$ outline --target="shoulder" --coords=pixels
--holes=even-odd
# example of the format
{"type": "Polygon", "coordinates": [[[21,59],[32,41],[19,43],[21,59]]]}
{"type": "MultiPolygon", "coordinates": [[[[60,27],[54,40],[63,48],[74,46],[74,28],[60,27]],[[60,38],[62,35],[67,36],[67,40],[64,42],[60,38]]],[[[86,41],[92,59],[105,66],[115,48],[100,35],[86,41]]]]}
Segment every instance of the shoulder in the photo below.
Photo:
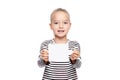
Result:
{"type": "Polygon", "coordinates": [[[49,40],[45,40],[40,44],[46,44],[53,43],[53,40],[51,39],[49,40]]]}
{"type": "Polygon", "coordinates": [[[69,44],[72,45],[79,45],[79,42],[75,40],[73,40],[71,41],[70,39],[69,44]]]}
{"type": "Polygon", "coordinates": [[[48,50],[48,45],[53,43],[53,40],[46,40],[42,42],[40,47],[40,51],[44,49],[48,50]]]}

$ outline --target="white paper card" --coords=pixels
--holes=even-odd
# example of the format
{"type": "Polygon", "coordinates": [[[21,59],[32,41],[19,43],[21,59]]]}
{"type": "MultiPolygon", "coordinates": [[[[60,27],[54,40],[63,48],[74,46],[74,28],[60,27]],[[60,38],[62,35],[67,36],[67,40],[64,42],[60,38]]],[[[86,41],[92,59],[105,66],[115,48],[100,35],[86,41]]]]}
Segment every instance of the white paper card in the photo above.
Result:
{"type": "Polygon", "coordinates": [[[69,61],[69,55],[73,52],[70,50],[68,50],[68,45],[66,44],[50,44],[48,48],[50,49],[48,49],[49,51],[49,61],[63,62],[69,61]]]}

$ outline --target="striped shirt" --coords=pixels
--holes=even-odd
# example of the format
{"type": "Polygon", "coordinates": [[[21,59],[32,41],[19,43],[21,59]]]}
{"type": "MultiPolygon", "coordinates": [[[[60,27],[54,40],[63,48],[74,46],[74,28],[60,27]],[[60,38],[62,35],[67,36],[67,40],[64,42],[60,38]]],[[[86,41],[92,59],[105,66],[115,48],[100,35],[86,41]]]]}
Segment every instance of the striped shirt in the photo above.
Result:
{"type": "MultiPolygon", "coordinates": [[[[77,75],[76,68],[79,68],[81,66],[81,62],[79,58],[76,60],[75,64],[72,64],[71,61],[61,62],[59,62],[51,61],[49,65],[48,63],[47,66],[41,58],[39,58],[38,63],[39,67],[45,67],[45,68],[43,76],[43,80],[77,80],[78,79],[77,75]]],[[[67,44],[68,42],[68,49],[71,50],[78,49],[76,50],[80,51],[80,47],[78,42],[74,41],[72,41],[68,40],[67,44]]],[[[48,51],[48,45],[51,44],[55,44],[54,40],[48,40],[44,41],[41,45],[41,46],[40,50],[47,49],[48,51]]]]}

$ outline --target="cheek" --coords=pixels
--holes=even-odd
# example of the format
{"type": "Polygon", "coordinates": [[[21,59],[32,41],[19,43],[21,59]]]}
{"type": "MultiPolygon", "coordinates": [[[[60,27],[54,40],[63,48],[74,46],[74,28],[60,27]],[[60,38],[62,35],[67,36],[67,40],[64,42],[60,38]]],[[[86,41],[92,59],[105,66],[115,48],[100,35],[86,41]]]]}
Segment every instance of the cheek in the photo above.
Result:
{"type": "Polygon", "coordinates": [[[55,28],[52,28],[53,32],[56,33],[57,32],[57,28],[53,27],[55,28]]]}
{"type": "Polygon", "coordinates": [[[52,25],[50,26],[53,31],[57,28],[56,27],[55,25],[52,25]]]}
{"type": "Polygon", "coordinates": [[[69,26],[65,27],[66,30],[69,31],[70,27],[71,26],[69,26]]]}

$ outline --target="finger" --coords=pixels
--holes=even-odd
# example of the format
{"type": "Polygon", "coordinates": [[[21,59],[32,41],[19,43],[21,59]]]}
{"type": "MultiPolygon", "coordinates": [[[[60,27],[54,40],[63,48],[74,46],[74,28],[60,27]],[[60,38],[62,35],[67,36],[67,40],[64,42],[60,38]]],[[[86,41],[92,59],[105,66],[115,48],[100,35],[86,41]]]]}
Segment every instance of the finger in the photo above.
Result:
{"type": "Polygon", "coordinates": [[[42,52],[41,55],[47,55],[49,53],[45,52],[42,52]]]}
{"type": "Polygon", "coordinates": [[[43,60],[48,59],[48,56],[41,56],[41,57],[43,60]]]}
{"type": "Polygon", "coordinates": [[[72,59],[76,59],[80,57],[79,56],[75,54],[72,54],[71,57],[72,59]]]}
{"type": "Polygon", "coordinates": [[[72,60],[74,60],[74,57],[72,53],[70,56],[71,61],[72,60]]]}
{"type": "Polygon", "coordinates": [[[75,60],[75,56],[74,58],[73,56],[69,59],[74,60],[75,60]]]}
{"type": "Polygon", "coordinates": [[[44,49],[43,51],[42,49],[41,53],[45,53],[44,49]]]}
{"type": "Polygon", "coordinates": [[[79,55],[73,54],[73,57],[77,57],[79,55]]]}
{"type": "Polygon", "coordinates": [[[74,54],[74,56],[76,59],[80,57],[80,55],[78,55],[74,54]]]}
{"type": "Polygon", "coordinates": [[[44,52],[48,52],[48,50],[46,49],[41,50],[44,52]]]}
{"type": "Polygon", "coordinates": [[[44,61],[46,59],[47,61],[48,57],[43,57],[44,61]]]}
{"type": "Polygon", "coordinates": [[[49,57],[47,56],[43,56],[44,59],[47,59],[49,57]]]}
{"type": "Polygon", "coordinates": [[[46,52],[42,52],[41,55],[48,55],[48,53],[46,52]]]}
{"type": "Polygon", "coordinates": [[[48,61],[50,59],[46,58],[45,57],[44,61],[48,61]]]}
{"type": "Polygon", "coordinates": [[[75,52],[72,53],[78,56],[80,56],[80,55],[79,51],[75,52]]]}
{"type": "Polygon", "coordinates": [[[48,50],[44,49],[40,51],[41,53],[44,52],[48,52],[48,50]]]}
{"type": "Polygon", "coordinates": [[[38,56],[43,58],[44,57],[48,57],[50,55],[46,54],[41,54],[38,56]]]}
{"type": "Polygon", "coordinates": [[[43,57],[48,57],[48,55],[40,55],[43,57]]]}

